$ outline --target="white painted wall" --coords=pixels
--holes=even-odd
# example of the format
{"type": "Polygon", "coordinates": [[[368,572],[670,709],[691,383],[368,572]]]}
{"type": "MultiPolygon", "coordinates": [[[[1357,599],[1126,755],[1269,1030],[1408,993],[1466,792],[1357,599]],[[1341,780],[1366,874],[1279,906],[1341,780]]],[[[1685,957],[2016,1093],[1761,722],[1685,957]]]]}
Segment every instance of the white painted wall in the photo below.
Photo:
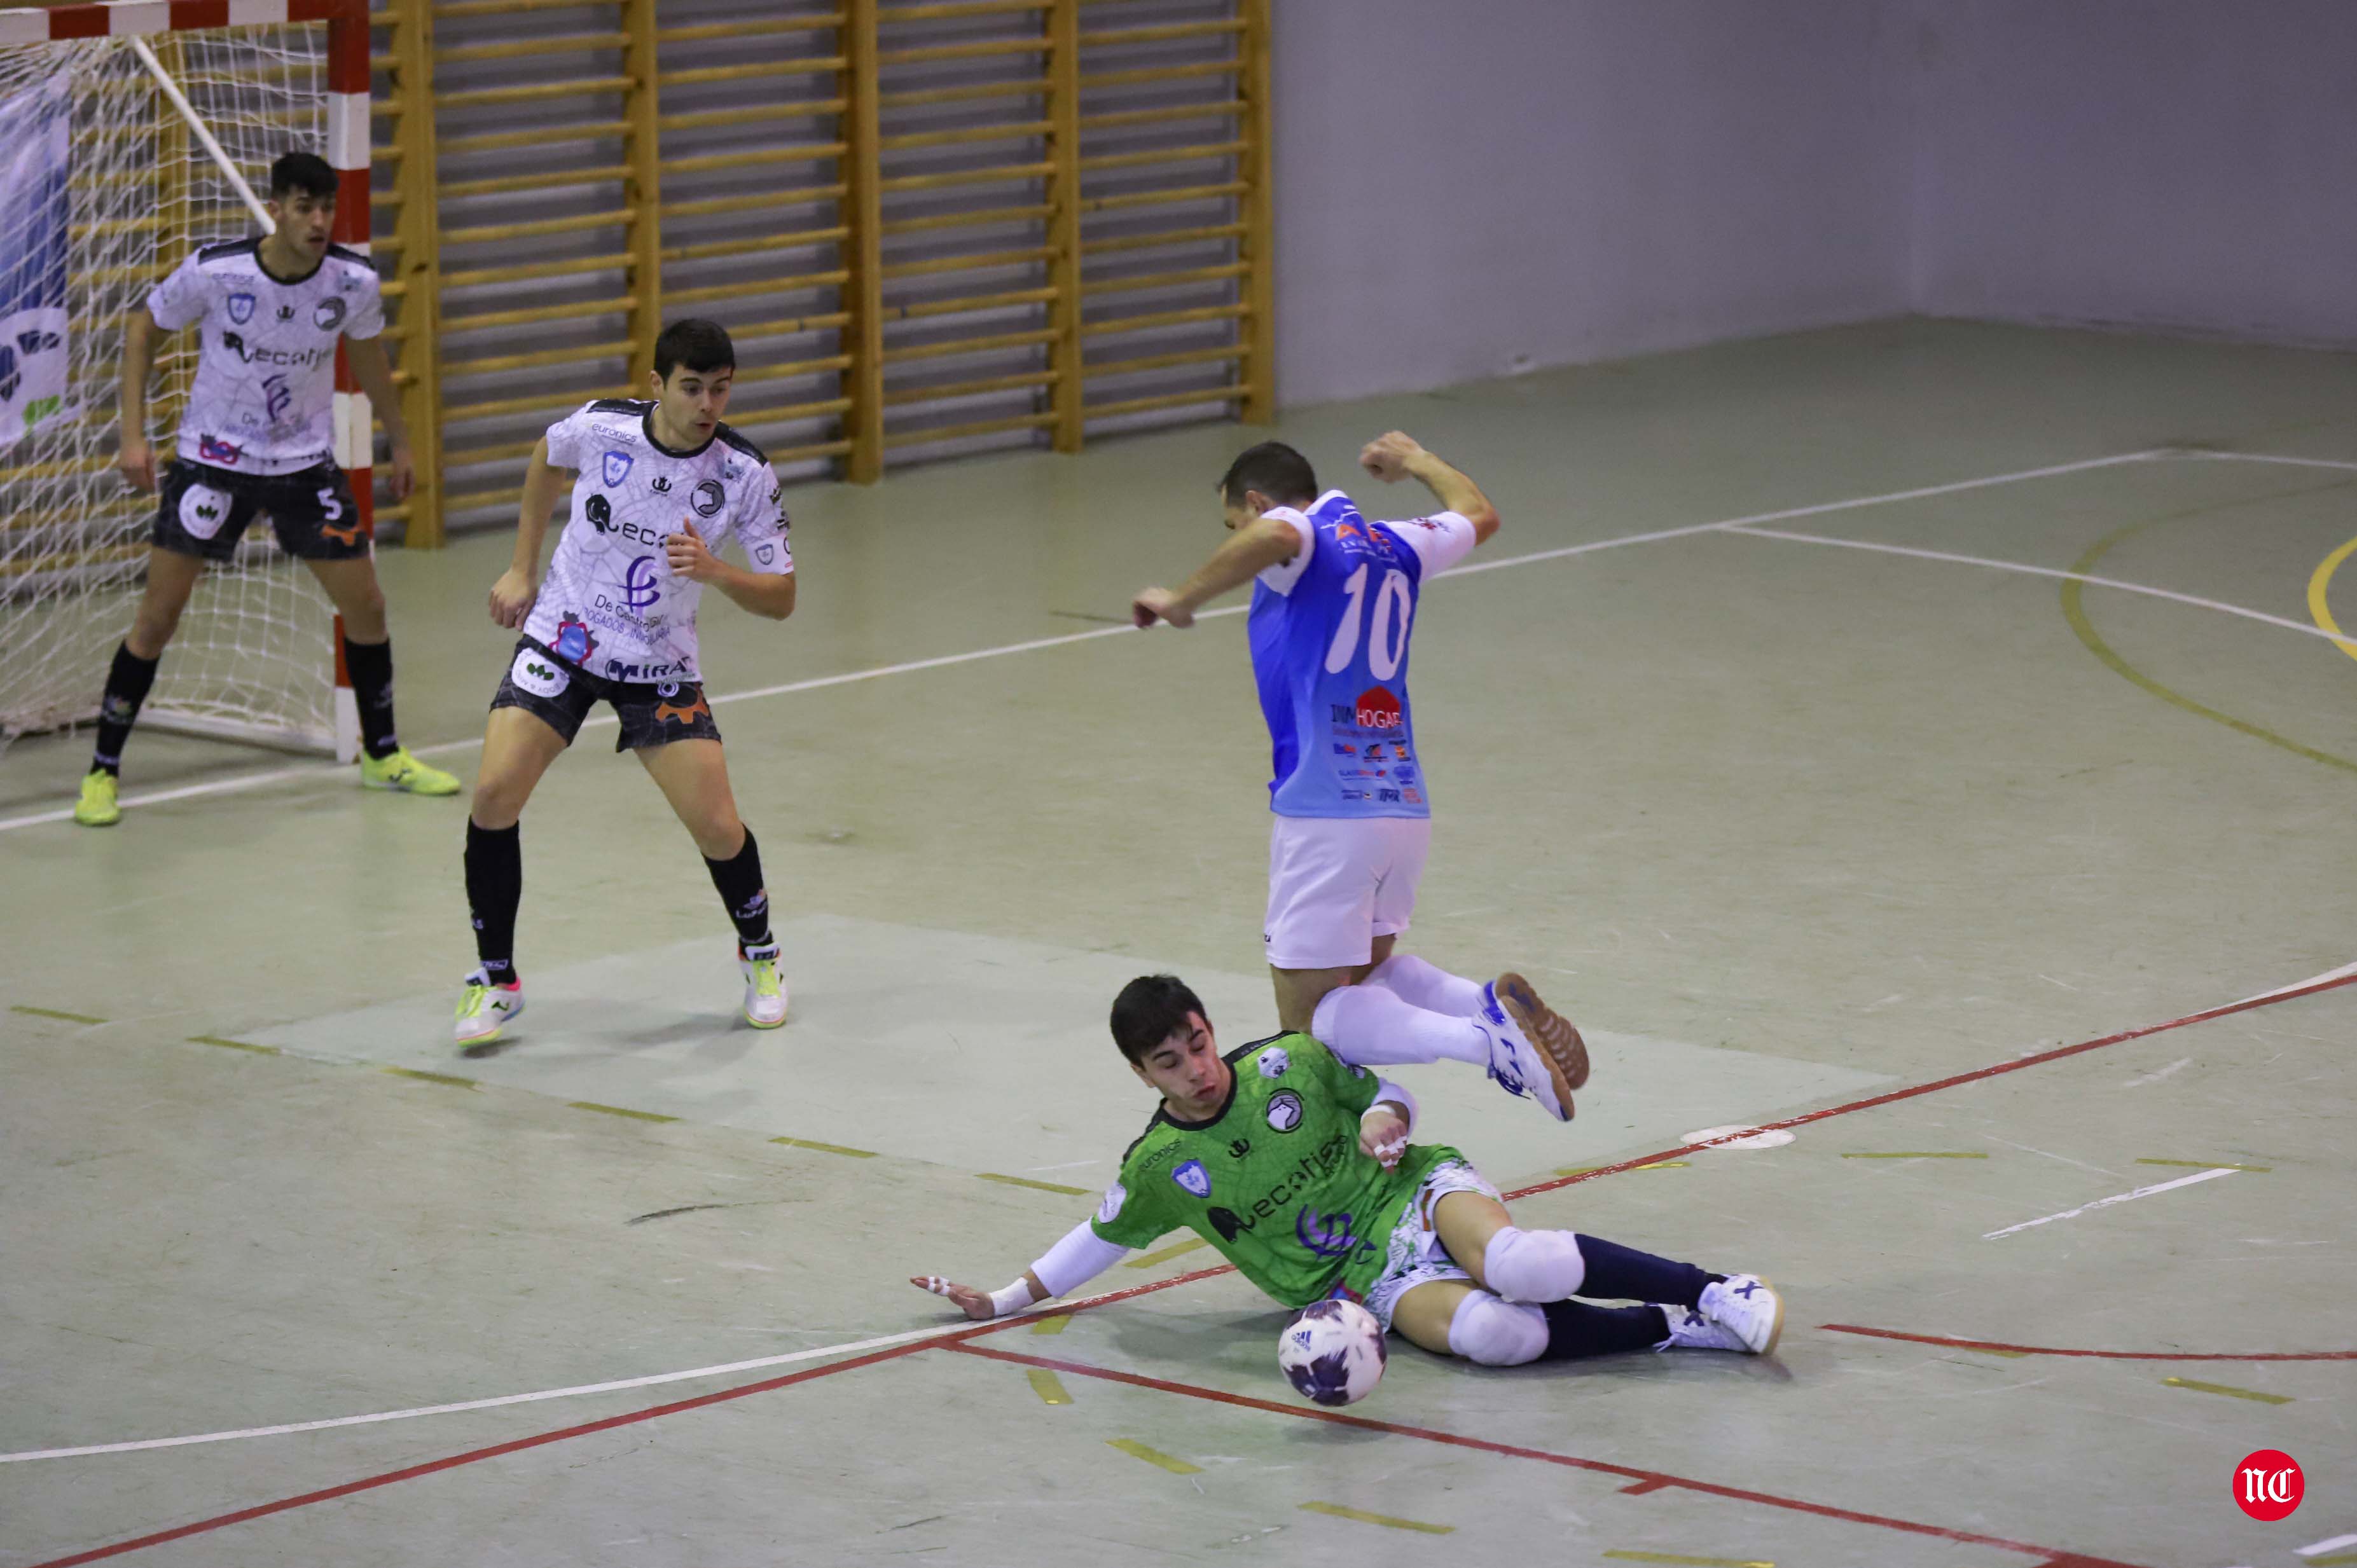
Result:
{"type": "Polygon", "coordinates": [[[2357,348],[2357,0],[1275,0],[1278,371],[1281,399],[1296,403],[1431,387],[1490,375],[1911,312],[2058,324],[2115,325],[2357,348]]]}
{"type": "Polygon", "coordinates": [[[1927,314],[2198,330],[2255,339],[2357,346],[2357,4],[2328,0],[1917,0],[1910,21],[1915,138],[1911,304],[1927,314]]]}
{"type": "Polygon", "coordinates": [[[1275,156],[1279,398],[1296,403],[1430,387],[1529,367],[1595,360],[1893,314],[1906,309],[1903,208],[1909,166],[1888,73],[1878,71],[1888,0],[1275,0],[1275,156]]]}

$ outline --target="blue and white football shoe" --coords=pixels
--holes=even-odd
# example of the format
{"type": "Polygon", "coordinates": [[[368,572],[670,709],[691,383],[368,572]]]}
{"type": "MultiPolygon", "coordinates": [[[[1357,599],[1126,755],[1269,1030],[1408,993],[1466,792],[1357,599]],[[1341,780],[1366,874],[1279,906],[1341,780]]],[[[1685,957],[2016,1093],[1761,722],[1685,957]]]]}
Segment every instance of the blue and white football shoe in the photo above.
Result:
{"type": "Polygon", "coordinates": [[[1701,1313],[1740,1342],[1740,1348],[1752,1354],[1765,1355],[1772,1351],[1781,1337],[1785,1307],[1779,1294],[1756,1275],[1735,1274],[1705,1287],[1698,1301],[1701,1313]]]}
{"type": "Polygon", "coordinates": [[[1588,1063],[1584,1043],[1568,1021],[1546,1006],[1523,977],[1509,971],[1483,987],[1483,1004],[1475,1021],[1491,1043],[1488,1076],[1512,1095],[1532,1099],[1558,1122],[1569,1122],[1574,1115],[1573,1091],[1587,1079],[1588,1063]]]}

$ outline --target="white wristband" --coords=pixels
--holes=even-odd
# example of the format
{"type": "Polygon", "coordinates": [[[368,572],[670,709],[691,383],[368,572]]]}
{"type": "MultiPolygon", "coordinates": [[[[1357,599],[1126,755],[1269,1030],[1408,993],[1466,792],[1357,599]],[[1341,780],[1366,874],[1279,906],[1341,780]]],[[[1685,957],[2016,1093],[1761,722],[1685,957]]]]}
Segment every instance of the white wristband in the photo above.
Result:
{"type": "Polygon", "coordinates": [[[1021,1311],[1036,1303],[1027,1278],[1019,1277],[1007,1285],[990,1294],[995,1316],[1004,1317],[1021,1311]]]}

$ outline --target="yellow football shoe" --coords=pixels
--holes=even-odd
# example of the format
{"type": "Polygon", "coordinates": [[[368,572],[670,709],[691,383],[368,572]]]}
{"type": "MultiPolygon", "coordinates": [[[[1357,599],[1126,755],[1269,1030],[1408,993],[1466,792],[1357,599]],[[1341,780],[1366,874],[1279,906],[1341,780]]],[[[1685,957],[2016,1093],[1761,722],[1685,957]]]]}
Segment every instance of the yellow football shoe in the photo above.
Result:
{"type": "Polygon", "coordinates": [[[122,813],[118,801],[118,780],[116,776],[101,768],[94,768],[82,780],[73,818],[80,824],[92,827],[113,825],[120,821],[122,813]]]}
{"type": "Polygon", "coordinates": [[[424,763],[404,747],[398,747],[381,759],[363,755],[361,760],[361,783],[364,787],[435,797],[456,795],[461,789],[461,780],[455,775],[424,763]]]}

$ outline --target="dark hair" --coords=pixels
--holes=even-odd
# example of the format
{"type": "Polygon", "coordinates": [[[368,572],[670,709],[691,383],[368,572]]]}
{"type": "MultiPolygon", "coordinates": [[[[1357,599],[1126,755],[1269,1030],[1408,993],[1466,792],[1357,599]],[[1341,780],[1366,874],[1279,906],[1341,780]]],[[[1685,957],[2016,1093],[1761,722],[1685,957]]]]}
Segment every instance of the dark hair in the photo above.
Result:
{"type": "Polygon", "coordinates": [[[276,159],[270,169],[270,199],[281,200],[298,190],[318,201],[332,202],[338,195],[339,177],[324,159],[309,152],[291,151],[276,159]]]}
{"type": "Polygon", "coordinates": [[[1235,457],[1218,485],[1227,504],[1243,506],[1247,491],[1256,490],[1278,505],[1299,505],[1314,500],[1318,491],[1314,471],[1308,459],[1295,449],[1280,442],[1264,442],[1249,448],[1235,457]]]}
{"type": "Polygon", "coordinates": [[[653,369],[660,379],[667,381],[673,370],[682,366],[694,372],[708,373],[736,367],[733,344],[725,328],[706,318],[686,317],[669,323],[658,337],[653,347],[653,369]]]}
{"type": "Polygon", "coordinates": [[[1175,975],[1162,974],[1138,977],[1126,983],[1113,1004],[1110,1023],[1114,1043],[1133,1066],[1175,1034],[1190,1026],[1189,1014],[1208,1017],[1197,994],[1175,975]]]}

